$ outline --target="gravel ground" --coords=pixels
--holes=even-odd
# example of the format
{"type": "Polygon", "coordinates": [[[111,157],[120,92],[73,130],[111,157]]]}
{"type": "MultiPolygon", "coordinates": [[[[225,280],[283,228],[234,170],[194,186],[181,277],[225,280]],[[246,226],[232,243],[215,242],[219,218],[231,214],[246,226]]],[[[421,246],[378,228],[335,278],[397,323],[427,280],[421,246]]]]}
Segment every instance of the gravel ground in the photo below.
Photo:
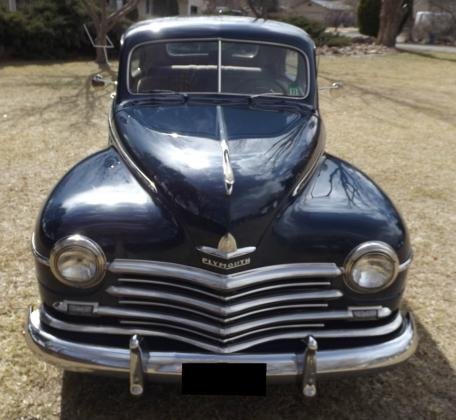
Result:
{"type": "Polygon", "coordinates": [[[1,300],[0,419],[30,419],[185,418],[189,419],[212,418],[426,418],[456,419],[456,320],[453,309],[456,304],[454,238],[456,227],[456,60],[449,56],[422,57],[410,54],[389,54],[360,57],[322,57],[320,61],[321,85],[341,79],[346,87],[344,96],[334,99],[325,92],[321,94],[321,104],[327,127],[327,150],[352,162],[373,177],[390,195],[402,211],[409,226],[415,253],[415,261],[410,271],[405,303],[416,314],[421,341],[417,354],[410,361],[394,370],[373,376],[348,378],[320,383],[318,398],[303,400],[293,386],[271,387],[267,398],[180,396],[176,387],[151,385],[142,399],[130,398],[125,380],[100,378],[60,372],[33,357],[26,347],[23,338],[23,320],[27,305],[39,303],[30,248],[31,232],[40,206],[53,185],[69,168],[85,156],[105,146],[107,137],[106,118],[110,88],[94,91],[89,86],[87,75],[96,71],[94,64],[83,62],[63,63],[7,64],[0,67],[0,163],[2,170],[0,181],[1,204],[0,213],[0,274],[1,300]]]}

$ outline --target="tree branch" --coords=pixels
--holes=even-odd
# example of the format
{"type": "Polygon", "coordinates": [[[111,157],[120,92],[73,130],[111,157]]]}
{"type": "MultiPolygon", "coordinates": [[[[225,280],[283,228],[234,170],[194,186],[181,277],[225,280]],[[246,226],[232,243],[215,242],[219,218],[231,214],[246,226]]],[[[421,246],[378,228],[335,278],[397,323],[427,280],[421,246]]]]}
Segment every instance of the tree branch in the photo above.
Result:
{"type": "Polygon", "coordinates": [[[82,2],[85,6],[95,26],[98,27],[100,24],[99,14],[98,16],[99,11],[95,4],[96,3],[92,0],[82,0],[82,2]]]}
{"type": "Polygon", "coordinates": [[[120,19],[133,10],[137,7],[138,3],[139,0],[129,0],[119,9],[111,14],[107,17],[107,23],[108,31],[110,31],[120,19]]]}

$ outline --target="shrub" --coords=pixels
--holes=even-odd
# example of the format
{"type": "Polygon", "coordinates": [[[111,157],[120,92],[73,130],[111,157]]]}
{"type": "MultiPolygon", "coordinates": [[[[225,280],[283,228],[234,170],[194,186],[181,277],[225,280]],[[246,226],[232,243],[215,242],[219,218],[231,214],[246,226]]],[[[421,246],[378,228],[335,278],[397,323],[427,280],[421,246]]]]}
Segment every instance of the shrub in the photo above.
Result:
{"type": "Polygon", "coordinates": [[[88,21],[84,8],[79,0],[37,0],[30,3],[18,12],[8,12],[4,10],[0,11],[0,28],[4,28],[0,35],[0,43],[10,55],[20,58],[66,58],[88,54],[92,51],[90,45],[83,31],[82,24],[88,21]]]}
{"type": "Polygon", "coordinates": [[[352,44],[352,40],[348,37],[332,33],[324,33],[318,40],[318,41],[317,45],[320,46],[325,45],[331,47],[344,47],[348,46],[352,44]]]}
{"type": "Polygon", "coordinates": [[[322,23],[316,21],[312,21],[300,16],[292,17],[286,17],[279,17],[278,20],[285,22],[298,27],[306,31],[315,41],[323,35],[327,27],[322,23]]]}
{"type": "Polygon", "coordinates": [[[335,34],[325,32],[327,27],[322,23],[316,21],[312,21],[300,16],[294,17],[282,17],[277,20],[279,20],[293,25],[305,30],[314,41],[317,46],[325,45],[339,47],[346,46],[351,44],[351,40],[347,37],[335,34]]]}
{"type": "MultiPolygon", "coordinates": [[[[52,59],[62,59],[86,56],[94,57],[94,50],[83,29],[83,23],[91,23],[81,0],[35,0],[16,12],[9,12],[0,7],[0,57],[3,52],[10,56],[17,58],[52,59]]],[[[117,25],[110,35],[115,45],[118,45],[121,34],[131,23],[132,19],[137,20],[137,12],[133,11],[117,25]]]]}
{"type": "Polygon", "coordinates": [[[379,29],[379,21],[381,5],[381,0],[360,0],[358,8],[358,26],[360,33],[369,36],[376,37],[378,33],[379,29]]]}

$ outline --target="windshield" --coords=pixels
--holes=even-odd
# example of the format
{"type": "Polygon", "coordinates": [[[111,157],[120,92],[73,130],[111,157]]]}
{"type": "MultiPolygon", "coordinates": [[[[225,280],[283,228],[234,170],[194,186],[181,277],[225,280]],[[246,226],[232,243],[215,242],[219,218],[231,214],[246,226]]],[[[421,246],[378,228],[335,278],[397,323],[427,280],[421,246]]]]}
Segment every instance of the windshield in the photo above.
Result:
{"type": "Polygon", "coordinates": [[[178,42],[164,42],[143,44],[135,48],[131,55],[129,73],[129,91],[134,94],[177,92],[193,93],[221,93],[255,95],[276,95],[292,97],[307,97],[308,83],[308,73],[307,62],[304,56],[294,49],[268,44],[233,41],[180,41],[178,42]]]}

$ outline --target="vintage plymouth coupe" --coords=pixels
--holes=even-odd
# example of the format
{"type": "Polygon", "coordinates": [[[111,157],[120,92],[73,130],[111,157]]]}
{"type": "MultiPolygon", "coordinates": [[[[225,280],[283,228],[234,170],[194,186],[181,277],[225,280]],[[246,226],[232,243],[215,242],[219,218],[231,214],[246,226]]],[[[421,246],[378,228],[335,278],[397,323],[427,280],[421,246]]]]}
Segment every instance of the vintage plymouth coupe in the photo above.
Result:
{"type": "Polygon", "coordinates": [[[32,240],[42,306],[27,313],[26,336],[29,346],[44,360],[71,371],[129,375],[131,394],[142,395],[147,378],[153,381],[177,380],[185,393],[264,394],[267,382],[296,381],[305,396],[315,396],[317,379],[339,374],[368,372],[393,366],[412,356],[418,342],[412,315],[400,309],[412,253],[406,227],[394,205],[376,184],[352,165],[324,152],[325,132],[318,105],[317,73],[314,43],[304,31],[283,23],[238,17],[162,18],[133,25],[122,37],[117,88],[109,118],[109,146],[79,163],[63,177],[44,204],[32,240]]]}

